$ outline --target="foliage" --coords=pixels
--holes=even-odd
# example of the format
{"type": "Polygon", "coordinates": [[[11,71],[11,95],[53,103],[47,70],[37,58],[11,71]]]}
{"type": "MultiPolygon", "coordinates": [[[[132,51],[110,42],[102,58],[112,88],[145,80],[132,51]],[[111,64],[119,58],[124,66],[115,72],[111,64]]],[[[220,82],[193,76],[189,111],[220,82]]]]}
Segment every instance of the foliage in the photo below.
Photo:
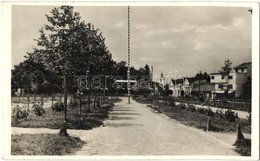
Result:
{"type": "Polygon", "coordinates": [[[43,108],[43,104],[39,105],[41,104],[34,103],[32,107],[32,109],[35,115],[40,116],[44,114],[45,112],[45,110],[43,108]]]}
{"type": "Polygon", "coordinates": [[[224,63],[224,65],[220,71],[219,72],[225,75],[227,75],[231,72],[232,68],[231,69],[232,62],[228,59],[226,59],[224,63]]]}
{"type": "Polygon", "coordinates": [[[169,102],[171,107],[177,106],[176,105],[176,104],[174,100],[175,99],[170,99],[169,102]]]}
{"type": "Polygon", "coordinates": [[[15,124],[19,121],[22,120],[26,120],[29,115],[28,111],[27,111],[25,106],[21,107],[20,108],[18,104],[16,108],[15,106],[12,110],[12,123],[15,124]]]}
{"type": "Polygon", "coordinates": [[[181,103],[180,105],[181,109],[186,109],[186,104],[185,103],[181,103]]]}
{"type": "Polygon", "coordinates": [[[76,98],[72,98],[69,102],[68,106],[71,108],[73,108],[78,107],[79,103],[77,99],[76,98]]]}
{"type": "Polygon", "coordinates": [[[189,104],[187,108],[187,110],[192,112],[196,112],[196,107],[193,105],[189,104]]]}
{"type": "Polygon", "coordinates": [[[237,114],[233,111],[229,109],[226,111],[225,112],[225,117],[227,121],[232,122],[236,122],[237,117],[238,118],[237,114]]]}
{"type": "Polygon", "coordinates": [[[200,72],[196,74],[194,78],[197,80],[208,80],[206,81],[210,82],[210,75],[206,72],[202,73],[200,72]]]}
{"type": "Polygon", "coordinates": [[[210,107],[206,108],[205,109],[206,113],[204,113],[208,116],[214,116],[214,113],[210,107]]]}
{"type": "MultiPolygon", "coordinates": [[[[100,108],[95,108],[97,109],[86,112],[84,110],[80,116],[78,109],[77,108],[73,108],[69,110],[68,115],[68,121],[66,125],[67,129],[91,129],[99,126],[104,123],[103,122],[105,118],[108,118],[109,113],[113,107],[113,104],[108,104],[110,105],[105,105],[100,108]]],[[[52,111],[52,109],[48,108],[47,108],[45,114],[41,117],[36,116],[34,115],[30,115],[27,119],[27,120],[19,122],[16,124],[12,124],[12,126],[28,128],[43,128],[60,129],[63,125],[64,118],[64,114],[61,112],[52,111]]]]}
{"type": "Polygon", "coordinates": [[[59,102],[54,103],[52,107],[53,112],[54,111],[58,111],[59,112],[64,111],[64,104],[62,102],[58,101],[59,102]]]}

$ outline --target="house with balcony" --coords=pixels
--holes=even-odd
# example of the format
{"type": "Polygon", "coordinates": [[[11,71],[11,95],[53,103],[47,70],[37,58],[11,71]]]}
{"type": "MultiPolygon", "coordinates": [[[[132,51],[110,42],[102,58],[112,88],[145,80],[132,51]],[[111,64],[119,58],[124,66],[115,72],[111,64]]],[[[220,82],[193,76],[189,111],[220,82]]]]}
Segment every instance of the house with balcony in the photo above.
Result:
{"type": "Polygon", "coordinates": [[[213,91],[212,92],[213,96],[222,95],[227,94],[234,97],[239,97],[242,95],[244,88],[245,83],[247,82],[250,77],[251,79],[251,63],[243,63],[239,65],[235,67],[234,67],[228,75],[224,75],[224,74],[218,72],[216,73],[210,73],[210,83],[214,84],[215,87],[213,91]]]}

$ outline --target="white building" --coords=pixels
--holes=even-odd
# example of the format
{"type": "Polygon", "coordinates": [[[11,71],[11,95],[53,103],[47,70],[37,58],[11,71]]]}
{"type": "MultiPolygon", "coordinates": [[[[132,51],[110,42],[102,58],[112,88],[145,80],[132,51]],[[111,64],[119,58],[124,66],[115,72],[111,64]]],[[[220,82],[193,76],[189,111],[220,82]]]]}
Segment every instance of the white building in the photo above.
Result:
{"type": "Polygon", "coordinates": [[[224,75],[220,73],[211,73],[210,76],[210,83],[216,84],[215,85],[215,90],[211,92],[216,95],[219,94],[224,94],[226,90],[229,93],[227,94],[232,94],[236,97],[238,97],[242,94],[243,90],[243,85],[247,82],[247,78],[245,73],[240,73],[233,71],[228,74],[229,75],[224,75]]]}

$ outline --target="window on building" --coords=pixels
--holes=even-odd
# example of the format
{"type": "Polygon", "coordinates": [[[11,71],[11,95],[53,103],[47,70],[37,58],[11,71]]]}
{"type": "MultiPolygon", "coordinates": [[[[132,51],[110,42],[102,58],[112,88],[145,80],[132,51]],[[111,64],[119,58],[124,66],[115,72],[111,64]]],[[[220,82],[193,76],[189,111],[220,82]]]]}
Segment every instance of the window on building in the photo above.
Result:
{"type": "Polygon", "coordinates": [[[214,79],[216,77],[212,76],[211,75],[211,79],[214,79]]]}
{"type": "Polygon", "coordinates": [[[241,72],[244,72],[244,68],[243,69],[242,67],[241,72]]]}
{"type": "Polygon", "coordinates": [[[220,89],[224,88],[223,87],[223,84],[219,84],[218,87],[220,89]]]}
{"type": "Polygon", "coordinates": [[[233,76],[228,76],[228,79],[233,79],[233,76]]]}
{"type": "Polygon", "coordinates": [[[224,79],[224,76],[222,76],[222,79],[224,79]]]}
{"type": "Polygon", "coordinates": [[[233,87],[232,83],[231,85],[230,83],[228,86],[229,89],[232,89],[233,87]]]}

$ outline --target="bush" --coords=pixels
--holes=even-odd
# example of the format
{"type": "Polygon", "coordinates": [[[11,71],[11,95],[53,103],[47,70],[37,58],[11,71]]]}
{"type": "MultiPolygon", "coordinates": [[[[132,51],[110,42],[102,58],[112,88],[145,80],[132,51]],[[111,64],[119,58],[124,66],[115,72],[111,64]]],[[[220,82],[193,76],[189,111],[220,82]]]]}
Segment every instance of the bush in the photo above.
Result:
{"type": "Polygon", "coordinates": [[[223,111],[221,110],[216,110],[216,114],[215,112],[216,116],[217,116],[222,119],[226,118],[225,117],[225,115],[223,111]]]}
{"type": "Polygon", "coordinates": [[[61,102],[58,102],[54,103],[54,104],[52,108],[53,111],[59,111],[57,112],[64,111],[65,107],[64,109],[64,104],[61,102]]]}
{"type": "Polygon", "coordinates": [[[196,107],[193,105],[189,104],[187,108],[187,110],[192,112],[196,112],[196,107]]]}
{"type": "Polygon", "coordinates": [[[172,107],[176,106],[175,101],[172,99],[170,99],[169,101],[170,103],[171,108],[172,107]]]}
{"type": "Polygon", "coordinates": [[[206,114],[206,110],[204,108],[198,107],[197,110],[198,113],[202,114],[206,114]]]}
{"type": "Polygon", "coordinates": [[[236,119],[239,117],[234,113],[236,112],[231,111],[233,110],[227,109],[229,110],[225,111],[225,117],[228,122],[236,122],[236,119]]]}
{"type": "Polygon", "coordinates": [[[45,110],[43,108],[43,104],[39,105],[39,104],[34,103],[32,107],[32,109],[35,115],[40,116],[44,114],[45,112],[45,110]]]}
{"type": "Polygon", "coordinates": [[[206,112],[205,114],[208,116],[214,116],[214,113],[210,107],[209,106],[206,110],[205,108],[206,112]]]}
{"type": "Polygon", "coordinates": [[[21,120],[26,120],[29,115],[28,111],[27,111],[25,106],[21,107],[20,108],[18,104],[17,107],[13,108],[12,111],[12,119],[14,122],[15,123],[16,123],[21,120]]]}
{"type": "Polygon", "coordinates": [[[70,100],[68,104],[68,107],[73,108],[78,107],[79,103],[77,99],[75,98],[74,98],[70,100]]]}
{"type": "Polygon", "coordinates": [[[186,107],[185,103],[181,103],[180,105],[181,109],[186,109],[186,107]]]}

